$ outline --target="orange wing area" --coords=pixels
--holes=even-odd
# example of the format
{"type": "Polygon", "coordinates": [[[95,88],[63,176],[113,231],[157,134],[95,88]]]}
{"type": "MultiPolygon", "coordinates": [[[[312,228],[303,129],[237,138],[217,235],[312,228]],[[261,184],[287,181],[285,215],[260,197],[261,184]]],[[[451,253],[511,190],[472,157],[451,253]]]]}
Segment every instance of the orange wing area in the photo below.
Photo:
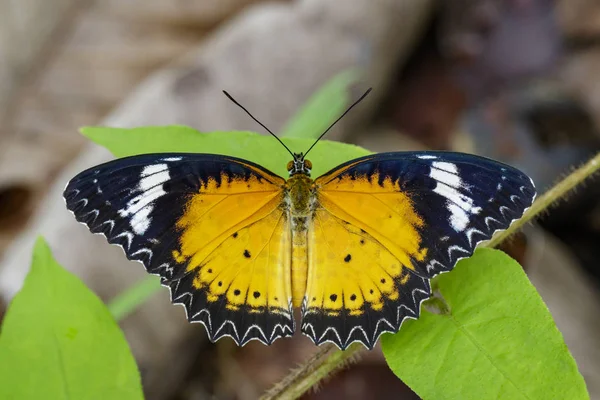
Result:
{"type": "Polygon", "coordinates": [[[105,234],[109,242],[121,245],[130,259],[142,261],[149,273],[160,275],[162,284],[171,288],[172,302],[184,305],[189,321],[204,323],[212,341],[230,335],[240,346],[253,339],[269,344],[279,337],[290,336],[295,328],[291,306],[291,229],[283,203],[284,180],[256,165],[246,161],[223,156],[196,154],[155,154],[120,159],[85,171],[72,180],[65,191],[68,207],[94,232],[105,234]]]}
{"type": "Polygon", "coordinates": [[[318,344],[329,341],[344,349],[355,340],[372,349],[382,332],[397,332],[405,318],[419,317],[421,302],[430,296],[429,279],[442,272],[450,271],[460,259],[471,255],[478,243],[490,239],[496,230],[505,229],[531,205],[535,196],[535,190],[531,181],[525,174],[507,165],[472,155],[444,152],[400,152],[378,154],[351,161],[316,179],[314,185],[316,194],[314,217],[308,233],[308,273],[306,293],[303,300],[302,332],[318,344]]]}
{"type": "MultiPolygon", "coordinates": [[[[429,280],[415,274],[413,270],[401,261],[408,256],[397,257],[365,230],[354,224],[354,218],[341,219],[323,206],[316,210],[308,235],[308,272],[307,287],[302,309],[302,331],[317,344],[331,342],[343,349],[356,340],[372,349],[382,332],[396,332],[405,317],[418,318],[421,301],[430,295],[429,280]]],[[[365,209],[369,209],[369,204],[363,204],[365,209]]]]}
{"type": "Polygon", "coordinates": [[[428,248],[422,247],[419,230],[425,223],[414,209],[410,198],[399,190],[390,178],[381,177],[376,173],[366,176],[336,179],[327,183],[327,176],[316,180],[318,205],[308,236],[309,253],[307,287],[303,308],[302,331],[317,344],[329,341],[343,349],[356,340],[372,349],[382,332],[396,332],[405,317],[417,318],[420,311],[420,302],[430,296],[429,280],[415,274],[412,259],[424,260],[428,248]]]}

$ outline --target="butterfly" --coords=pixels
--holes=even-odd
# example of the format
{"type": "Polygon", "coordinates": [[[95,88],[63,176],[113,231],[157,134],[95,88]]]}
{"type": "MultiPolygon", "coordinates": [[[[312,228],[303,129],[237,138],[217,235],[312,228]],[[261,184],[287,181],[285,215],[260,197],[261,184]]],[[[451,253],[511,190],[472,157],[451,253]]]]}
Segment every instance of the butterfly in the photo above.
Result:
{"type": "Polygon", "coordinates": [[[306,157],[306,153],[292,153],[287,180],[250,161],[224,155],[181,153],[139,155],[115,160],[81,172],[69,182],[64,192],[67,208],[94,233],[104,234],[108,242],[122,247],[128,259],[142,262],[148,272],[159,276],[162,284],[170,289],[172,303],[183,304],[189,321],[203,323],[212,342],[227,335],[240,346],[254,339],[268,345],[280,337],[292,336],[296,329],[293,309],[301,308],[300,330],[318,345],[329,341],[342,349],[357,341],[371,350],[383,332],[397,332],[406,318],[418,319],[422,302],[431,296],[430,280],[438,274],[452,270],[459,259],[471,256],[476,246],[518,219],[532,203],[536,194],[532,180],[519,170],[491,159],[453,152],[391,152],[370,155],[347,162],[314,179],[310,175],[312,164],[306,157]]]}

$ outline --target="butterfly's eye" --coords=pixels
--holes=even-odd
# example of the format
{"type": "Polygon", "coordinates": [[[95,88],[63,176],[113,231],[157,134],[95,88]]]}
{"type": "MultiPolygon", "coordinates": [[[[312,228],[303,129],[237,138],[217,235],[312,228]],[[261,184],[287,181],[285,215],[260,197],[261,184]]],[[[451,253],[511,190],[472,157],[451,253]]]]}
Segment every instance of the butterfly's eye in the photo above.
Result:
{"type": "Polygon", "coordinates": [[[294,161],[289,161],[287,165],[287,170],[290,171],[294,168],[294,161]]]}
{"type": "Polygon", "coordinates": [[[307,169],[311,170],[312,168],[312,162],[309,160],[304,160],[304,164],[307,169]]]}

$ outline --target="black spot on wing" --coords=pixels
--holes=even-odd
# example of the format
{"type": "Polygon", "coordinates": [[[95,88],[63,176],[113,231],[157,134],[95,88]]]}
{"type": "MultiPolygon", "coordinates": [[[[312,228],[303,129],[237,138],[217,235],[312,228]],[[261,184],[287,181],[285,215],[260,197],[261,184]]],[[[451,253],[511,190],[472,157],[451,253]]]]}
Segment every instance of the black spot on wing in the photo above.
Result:
{"type": "MultiPolygon", "coordinates": [[[[406,318],[418,318],[420,314],[420,304],[430,296],[430,289],[429,280],[411,273],[410,278],[403,286],[397,278],[395,281],[396,287],[400,294],[397,300],[385,300],[382,310],[373,310],[368,303],[362,310],[362,314],[354,316],[348,308],[343,308],[334,314],[327,310],[313,308],[303,309],[301,331],[318,345],[328,341],[345,350],[352,342],[359,342],[369,349],[373,348],[381,334],[385,332],[397,332],[406,318]]],[[[350,301],[356,301],[356,294],[351,294],[350,301]]]]}
{"type": "Polygon", "coordinates": [[[246,305],[240,306],[236,309],[228,308],[225,295],[220,296],[216,301],[208,301],[205,292],[197,290],[193,287],[193,274],[188,274],[179,279],[168,284],[171,290],[171,296],[173,304],[181,304],[185,307],[187,317],[190,322],[201,322],[205,325],[209,339],[213,342],[224,336],[229,336],[239,345],[243,345],[251,340],[255,339],[267,344],[272,344],[278,338],[292,336],[294,329],[294,321],[290,309],[284,309],[272,307],[252,308],[246,305]]]}

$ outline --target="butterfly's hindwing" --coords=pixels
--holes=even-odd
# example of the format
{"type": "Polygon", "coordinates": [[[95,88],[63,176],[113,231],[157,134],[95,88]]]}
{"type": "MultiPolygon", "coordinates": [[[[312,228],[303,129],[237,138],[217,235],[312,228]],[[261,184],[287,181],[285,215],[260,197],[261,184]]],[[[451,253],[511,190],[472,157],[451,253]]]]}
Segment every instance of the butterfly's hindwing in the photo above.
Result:
{"type": "Polygon", "coordinates": [[[316,344],[331,342],[344,349],[353,342],[358,341],[372,349],[382,332],[397,332],[405,318],[419,318],[421,301],[430,296],[429,280],[416,274],[407,268],[367,232],[334,216],[324,209],[318,209],[315,213],[313,223],[309,232],[309,270],[307,290],[302,309],[302,332],[309,336],[316,344]]]}
{"type": "Polygon", "coordinates": [[[170,287],[173,302],[184,304],[189,320],[204,322],[212,341],[224,336],[231,336],[239,345],[255,338],[268,344],[279,337],[291,335],[294,329],[290,303],[289,255],[290,251],[289,224],[281,208],[283,179],[251,163],[229,157],[195,154],[156,154],[136,156],[117,160],[84,171],[69,182],[64,193],[68,208],[73,212],[77,220],[87,225],[92,232],[103,234],[109,242],[121,246],[129,259],[141,261],[149,272],[160,276],[163,285],[170,287]],[[235,253],[231,250],[243,244],[246,248],[235,253]],[[243,250],[254,253],[249,258],[243,250]],[[266,256],[262,249],[269,249],[266,256]]]}
{"type": "Polygon", "coordinates": [[[531,205],[535,196],[534,186],[528,177],[514,168],[489,159],[463,154],[439,152],[406,152],[378,154],[351,161],[315,180],[317,191],[317,208],[313,240],[309,239],[309,252],[317,257],[309,267],[302,331],[318,343],[324,339],[329,340],[343,348],[353,341],[359,341],[370,348],[383,331],[396,332],[404,317],[418,317],[420,302],[429,296],[429,279],[442,272],[450,271],[460,259],[471,256],[478,243],[490,239],[497,230],[505,229],[531,205]],[[351,293],[377,279],[372,276],[373,271],[385,272],[394,279],[395,287],[382,295],[366,301],[365,319],[352,318],[352,308],[346,304],[338,310],[330,303],[316,301],[326,289],[338,282],[336,297],[345,299],[351,293]],[[349,271],[342,253],[346,251],[360,252],[361,243],[357,236],[377,247],[379,252],[365,252],[368,257],[355,272],[349,271]],[[336,221],[343,225],[350,236],[330,225],[325,235],[317,232],[319,219],[336,221]],[[333,262],[326,262],[330,275],[319,275],[322,265],[319,258],[329,253],[333,262]],[[411,300],[406,292],[415,289],[428,292],[417,300],[411,300]],[[374,328],[373,318],[386,318],[385,329],[374,328]],[[377,315],[377,309],[381,300],[388,312],[377,315]],[[406,285],[402,285],[402,278],[409,275],[406,285]],[[393,260],[385,260],[388,253],[393,260]],[[370,259],[380,261],[370,263],[370,259]]]}
{"type": "Polygon", "coordinates": [[[290,261],[291,247],[290,232],[285,214],[277,210],[247,226],[235,231],[197,265],[193,254],[188,264],[188,273],[181,279],[170,282],[173,302],[185,305],[190,321],[202,321],[208,328],[210,339],[214,341],[223,336],[230,336],[241,346],[251,339],[257,339],[266,344],[271,344],[276,338],[293,335],[294,323],[291,305],[291,294],[290,261]]]}

